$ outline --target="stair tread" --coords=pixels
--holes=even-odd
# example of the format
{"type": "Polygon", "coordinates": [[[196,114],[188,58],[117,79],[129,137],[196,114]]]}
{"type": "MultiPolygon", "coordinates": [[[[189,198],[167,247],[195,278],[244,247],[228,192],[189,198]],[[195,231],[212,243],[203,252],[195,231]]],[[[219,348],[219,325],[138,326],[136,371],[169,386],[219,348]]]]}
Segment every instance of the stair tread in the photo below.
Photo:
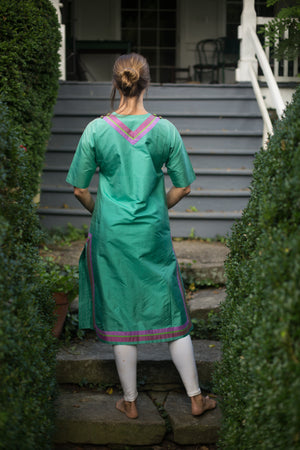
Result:
{"type": "MultiPolygon", "coordinates": [[[[191,189],[191,192],[188,197],[195,196],[250,196],[250,189],[242,189],[238,190],[230,189],[219,189],[221,190],[213,189],[200,189],[202,190],[195,189],[191,189]]],[[[73,187],[69,186],[62,186],[44,185],[40,188],[42,192],[50,192],[69,193],[73,193],[73,187]]],[[[98,188],[94,187],[90,187],[89,189],[91,193],[96,193],[98,188]]]]}
{"type": "MultiPolygon", "coordinates": [[[[141,393],[137,400],[139,416],[136,420],[131,420],[115,408],[115,403],[122,396],[114,393],[110,395],[84,391],[78,392],[69,392],[62,389],[57,401],[58,411],[54,441],[56,443],[92,444],[105,445],[110,444],[133,445],[142,445],[161,444],[167,432],[166,423],[160,414],[154,402],[158,394],[152,393],[153,401],[145,394],[141,393]]],[[[165,410],[169,416],[170,425],[173,433],[173,441],[178,444],[192,444],[213,443],[217,442],[221,421],[221,413],[219,407],[199,417],[192,417],[190,410],[190,400],[185,394],[170,392],[163,400],[165,410]]]]}
{"type": "MultiPolygon", "coordinates": [[[[245,168],[233,169],[229,168],[223,169],[225,168],[198,168],[194,167],[193,169],[196,175],[248,175],[252,175],[253,170],[251,169],[245,168]]],[[[69,166],[65,166],[61,165],[60,166],[48,165],[44,165],[43,171],[60,172],[68,172],[69,170],[69,166]]],[[[166,174],[167,173],[167,169],[163,167],[162,171],[166,174]]]]}
{"type": "MultiPolygon", "coordinates": [[[[182,212],[169,210],[169,215],[170,219],[236,219],[241,217],[242,211],[222,211],[186,212],[182,212]]],[[[42,215],[49,215],[82,216],[92,216],[88,211],[84,209],[74,208],[60,208],[40,207],[37,212],[42,215]]]]}
{"type": "MultiPolygon", "coordinates": [[[[207,149],[201,148],[203,149],[188,148],[187,146],[187,151],[189,155],[208,155],[215,156],[213,155],[234,156],[254,156],[258,149],[207,149]]],[[[76,148],[77,147],[71,146],[51,146],[51,143],[47,148],[47,153],[54,152],[67,152],[74,153],[76,148]]]]}
{"type": "MultiPolygon", "coordinates": [[[[229,130],[225,129],[201,130],[179,129],[179,133],[183,136],[261,136],[263,131],[259,130],[229,130]]],[[[62,128],[63,129],[53,127],[51,131],[52,134],[58,134],[72,135],[76,134],[81,135],[85,129],[83,128],[66,129],[62,128]]]]}
{"type": "MultiPolygon", "coordinates": [[[[84,379],[87,383],[106,384],[117,384],[119,380],[115,365],[115,361],[112,346],[102,343],[96,338],[94,339],[86,339],[82,341],[62,348],[58,351],[56,371],[57,381],[61,384],[80,384],[84,379]]],[[[162,391],[166,390],[171,386],[182,386],[179,375],[172,361],[167,342],[138,345],[138,366],[137,368],[138,380],[143,380],[143,389],[151,389],[155,386],[159,386],[162,391]]],[[[199,374],[199,382],[202,387],[210,385],[212,381],[212,375],[215,363],[221,360],[221,342],[210,340],[194,340],[193,343],[195,358],[199,374]]]]}
{"type": "MultiPolygon", "coordinates": [[[[257,118],[261,119],[261,115],[259,112],[255,113],[246,113],[232,112],[216,113],[202,112],[200,111],[196,113],[177,112],[173,112],[163,113],[163,118],[169,117],[172,118],[182,117],[183,118],[247,118],[251,119],[253,118],[257,118]]],[[[101,117],[101,114],[95,114],[92,112],[82,112],[74,110],[66,110],[66,112],[55,112],[55,117],[90,117],[92,120],[101,117]]]]}
{"type": "Polygon", "coordinates": [[[115,402],[122,397],[116,393],[111,395],[92,392],[75,392],[61,391],[57,403],[58,412],[54,440],[57,443],[96,444],[148,445],[162,442],[165,432],[165,423],[151,399],[145,394],[141,394],[138,399],[139,414],[139,418],[133,421],[129,419],[115,408],[115,402]]]}

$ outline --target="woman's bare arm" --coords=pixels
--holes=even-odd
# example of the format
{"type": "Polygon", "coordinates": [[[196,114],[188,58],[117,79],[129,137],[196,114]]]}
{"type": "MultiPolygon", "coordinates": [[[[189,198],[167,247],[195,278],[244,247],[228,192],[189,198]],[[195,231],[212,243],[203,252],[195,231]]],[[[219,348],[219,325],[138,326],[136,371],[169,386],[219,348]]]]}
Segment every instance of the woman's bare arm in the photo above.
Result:
{"type": "Polygon", "coordinates": [[[80,202],[89,212],[93,213],[94,208],[95,204],[93,199],[88,189],[82,189],[75,187],[74,188],[74,194],[76,197],[80,202]]]}
{"type": "Polygon", "coordinates": [[[191,190],[190,186],[189,186],[182,188],[178,188],[173,186],[167,193],[167,203],[168,209],[169,209],[176,205],[184,196],[188,195],[191,191],[191,190]]]}

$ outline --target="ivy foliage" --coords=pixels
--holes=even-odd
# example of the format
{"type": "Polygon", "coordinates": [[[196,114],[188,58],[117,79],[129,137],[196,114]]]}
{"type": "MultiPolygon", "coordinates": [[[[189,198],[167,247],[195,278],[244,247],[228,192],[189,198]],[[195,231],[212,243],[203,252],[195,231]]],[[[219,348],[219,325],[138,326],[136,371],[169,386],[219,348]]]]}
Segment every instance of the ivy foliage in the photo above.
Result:
{"type": "Polygon", "coordinates": [[[22,134],[22,143],[28,150],[30,161],[30,184],[32,193],[37,193],[39,185],[39,177],[44,159],[47,141],[49,137],[53,106],[57,96],[59,72],[58,66],[59,58],[58,51],[61,37],[56,12],[49,0],[1,0],[0,5],[0,98],[9,108],[11,116],[15,123],[20,125],[22,134]]]}
{"type": "Polygon", "coordinates": [[[48,288],[40,282],[42,267],[38,249],[40,238],[39,221],[30,191],[30,169],[31,159],[22,144],[21,135],[9,119],[7,107],[0,103],[0,259],[0,377],[1,381],[0,394],[0,449],[50,449],[54,415],[53,400],[56,391],[55,374],[55,366],[56,344],[52,335],[54,304],[48,288]]]}
{"type": "Polygon", "coordinates": [[[255,160],[251,197],[240,221],[235,224],[229,242],[230,254],[225,265],[227,280],[227,298],[222,307],[220,332],[223,345],[223,359],[217,368],[215,376],[216,391],[222,396],[223,421],[220,445],[222,449],[300,449],[300,441],[300,260],[300,88],[298,88],[291,104],[287,107],[284,118],[277,123],[274,134],[270,139],[267,151],[261,150],[255,160]]]}
{"type": "Polygon", "coordinates": [[[300,50],[300,0],[294,0],[293,2],[282,7],[282,3],[278,0],[267,0],[267,6],[277,5],[279,2],[280,8],[276,16],[265,28],[265,35],[270,46],[274,48],[274,56],[279,60],[283,59],[292,60],[299,56],[300,50]],[[289,37],[284,37],[284,34],[287,29],[289,33],[289,37]]]}

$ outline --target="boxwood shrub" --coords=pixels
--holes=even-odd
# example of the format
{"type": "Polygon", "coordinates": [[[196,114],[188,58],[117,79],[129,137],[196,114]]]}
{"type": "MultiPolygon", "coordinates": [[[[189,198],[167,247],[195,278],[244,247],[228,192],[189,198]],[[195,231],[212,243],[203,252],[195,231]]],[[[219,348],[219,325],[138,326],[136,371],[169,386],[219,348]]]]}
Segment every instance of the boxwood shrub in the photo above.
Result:
{"type": "Polygon", "coordinates": [[[58,26],[58,19],[54,8],[49,0],[1,0],[0,5],[0,99],[8,105],[12,119],[22,127],[22,143],[28,150],[30,161],[30,187],[33,193],[38,192],[39,182],[39,177],[44,159],[47,141],[49,136],[53,106],[57,96],[59,72],[58,65],[59,60],[58,51],[61,37],[58,26]]]}
{"type": "Polygon", "coordinates": [[[39,223],[36,208],[32,203],[30,170],[31,160],[21,138],[21,130],[16,129],[9,117],[7,107],[0,103],[0,300],[0,449],[50,449],[53,429],[54,417],[53,399],[56,391],[55,368],[56,345],[52,333],[54,305],[48,287],[42,284],[40,276],[42,269],[38,247],[40,239],[39,223]]]}
{"type": "Polygon", "coordinates": [[[215,372],[215,386],[222,399],[223,419],[220,443],[221,449],[300,449],[300,244],[300,88],[298,88],[282,120],[278,121],[266,151],[262,150],[256,156],[249,204],[243,212],[241,220],[234,225],[229,241],[230,255],[226,261],[227,289],[227,299],[223,305],[221,317],[221,337],[223,345],[223,359],[215,372]]]}

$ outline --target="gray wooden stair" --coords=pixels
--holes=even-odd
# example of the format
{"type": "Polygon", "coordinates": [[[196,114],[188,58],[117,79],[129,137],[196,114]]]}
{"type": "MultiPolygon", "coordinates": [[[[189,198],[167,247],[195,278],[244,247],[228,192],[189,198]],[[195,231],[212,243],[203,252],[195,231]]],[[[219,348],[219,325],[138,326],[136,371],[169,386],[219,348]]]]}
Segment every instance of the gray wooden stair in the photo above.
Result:
{"type": "MultiPolygon", "coordinates": [[[[262,136],[262,122],[254,94],[250,85],[246,84],[228,85],[151,85],[145,101],[147,110],[156,113],[173,122],[180,132],[192,162],[196,175],[191,194],[170,211],[170,222],[173,236],[188,236],[192,231],[194,235],[204,237],[213,237],[217,235],[225,235],[230,229],[235,219],[239,217],[249,198],[253,164],[255,153],[260,149],[262,136]]],[[[79,139],[87,123],[110,110],[109,99],[111,84],[107,83],[65,82],[61,83],[58,97],[54,112],[52,131],[47,150],[41,185],[41,202],[39,211],[43,225],[47,227],[64,226],[70,222],[76,227],[89,222],[89,215],[73,197],[72,189],[65,181],[66,175],[79,139]]],[[[96,196],[98,176],[96,173],[91,184],[91,193],[96,196]]],[[[172,184],[165,172],[166,189],[172,184]]]]}

